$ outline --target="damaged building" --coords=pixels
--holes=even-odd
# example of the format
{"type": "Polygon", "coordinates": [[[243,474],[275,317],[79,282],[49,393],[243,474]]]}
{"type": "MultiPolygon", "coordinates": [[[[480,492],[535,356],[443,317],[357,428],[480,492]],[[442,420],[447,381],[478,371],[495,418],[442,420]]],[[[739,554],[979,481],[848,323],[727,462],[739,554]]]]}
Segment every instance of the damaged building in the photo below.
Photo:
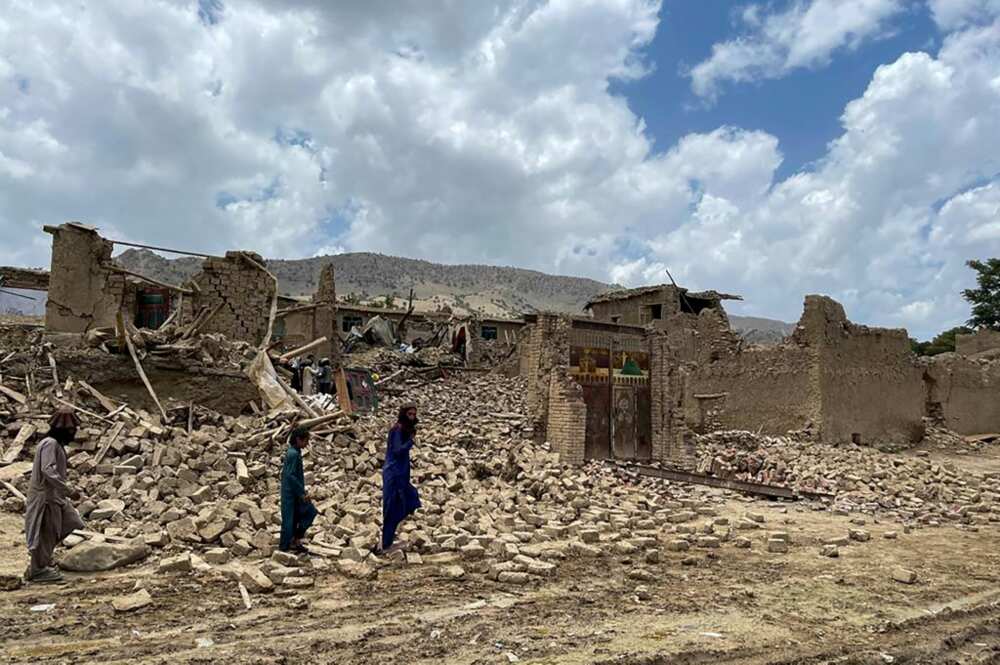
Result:
{"type": "Polygon", "coordinates": [[[778,346],[749,346],[732,330],[721,302],[739,297],[713,292],[692,293],[669,284],[607,293],[587,303],[593,319],[545,314],[528,317],[529,326],[520,357],[522,374],[527,378],[529,408],[537,431],[570,463],[607,458],[662,461],[683,465],[694,458],[693,435],[719,430],[738,429],[777,435],[795,432],[800,438],[834,444],[843,443],[908,445],[921,440],[927,422],[937,422],[960,434],[1000,431],[1000,362],[992,362],[995,334],[983,333],[959,342],[959,350],[976,350],[974,354],[955,353],[921,359],[912,354],[906,330],[862,326],[849,321],[842,306],[826,296],[806,296],[803,313],[793,334],[778,346]]]}

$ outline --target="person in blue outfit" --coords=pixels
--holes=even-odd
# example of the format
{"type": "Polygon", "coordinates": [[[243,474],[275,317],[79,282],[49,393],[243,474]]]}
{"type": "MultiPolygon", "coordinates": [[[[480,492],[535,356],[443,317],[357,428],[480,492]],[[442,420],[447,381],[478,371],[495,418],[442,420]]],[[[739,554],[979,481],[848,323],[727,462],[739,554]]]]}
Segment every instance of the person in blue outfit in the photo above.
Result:
{"type": "Polygon", "coordinates": [[[308,428],[298,427],[291,432],[281,475],[281,517],[282,521],[279,550],[307,553],[307,549],[300,542],[318,514],[306,490],[301,451],[309,444],[310,434],[308,428]]]}
{"type": "Polygon", "coordinates": [[[416,406],[407,404],[399,410],[397,423],[389,431],[385,459],[382,472],[383,482],[382,497],[383,519],[381,545],[380,552],[387,553],[401,548],[401,544],[394,544],[397,527],[404,519],[415,512],[421,505],[417,491],[411,483],[410,451],[414,444],[414,439],[418,422],[416,406]]]}

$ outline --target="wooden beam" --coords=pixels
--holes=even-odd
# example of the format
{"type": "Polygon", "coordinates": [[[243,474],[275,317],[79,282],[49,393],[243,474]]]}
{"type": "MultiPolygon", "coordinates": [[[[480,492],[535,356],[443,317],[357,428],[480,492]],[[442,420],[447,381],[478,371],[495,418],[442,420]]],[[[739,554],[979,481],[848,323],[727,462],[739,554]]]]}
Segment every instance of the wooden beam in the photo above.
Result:
{"type": "Polygon", "coordinates": [[[94,461],[95,466],[101,462],[113,443],[117,438],[126,424],[122,422],[118,422],[113,429],[108,437],[102,445],[95,458],[94,461]]]}
{"type": "Polygon", "coordinates": [[[279,357],[279,362],[286,362],[293,358],[300,356],[307,352],[320,346],[328,341],[328,337],[324,336],[298,348],[284,354],[279,357]]]}
{"type": "Polygon", "coordinates": [[[0,459],[0,464],[8,465],[14,463],[21,452],[28,439],[37,431],[36,426],[30,423],[25,423],[20,429],[11,446],[0,459]]]}
{"type": "Polygon", "coordinates": [[[292,307],[276,311],[276,318],[281,318],[288,315],[307,311],[315,309],[326,303],[318,303],[314,304],[310,304],[292,307]]]}
{"type": "MultiPolygon", "coordinates": [[[[178,250],[155,246],[109,239],[113,244],[118,245],[147,249],[166,252],[174,254],[193,256],[203,258],[221,258],[206,254],[187,251],[178,250]]],[[[43,227],[46,232],[51,232],[48,227],[43,227]]]]}
{"type": "Polygon", "coordinates": [[[77,383],[101,404],[101,406],[107,410],[109,414],[114,412],[119,406],[85,381],[81,380],[77,383]]]}
{"type": "Polygon", "coordinates": [[[63,392],[60,386],[57,369],[56,362],[52,354],[47,352],[47,359],[51,369],[56,396],[60,398],[63,397],[63,392]]]}
{"type": "Polygon", "coordinates": [[[148,283],[175,291],[184,294],[193,295],[192,291],[178,286],[160,281],[115,265],[106,264],[105,267],[110,271],[127,275],[137,278],[148,283]]]}
{"type": "Polygon", "coordinates": [[[4,487],[13,495],[18,498],[22,501],[26,501],[26,496],[19,491],[18,492],[17,488],[10,483],[4,480],[0,480],[0,484],[4,487]]]}
{"type": "MultiPolygon", "coordinates": [[[[147,390],[160,412],[164,423],[168,421],[165,411],[156,394],[139,360],[130,336],[126,331],[123,335],[130,355],[140,376],[147,390]]],[[[125,330],[125,326],[123,314],[120,310],[117,314],[117,320],[123,331],[125,330]]]]}
{"type": "Polygon", "coordinates": [[[53,397],[54,400],[86,415],[95,418],[111,423],[116,422],[106,417],[97,414],[58,397],[53,397]]]}
{"type": "Polygon", "coordinates": [[[27,398],[22,394],[14,390],[0,384],[0,393],[8,397],[19,404],[23,405],[27,403],[27,398]]]}
{"type": "Polygon", "coordinates": [[[318,415],[314,409],[302,399],[300,395],[288,385],[284,381],[281,377],[276,374],[275,379],[276,381],[289,396],[293,401],[297,405],[311,417],[318,417],[318,415]]]}
{"type": "Polygon", "coordinates": [[[313,418],[303,420],[298,422],[296,426],[311,428],[330,422],[339,418],[344,415],[340,410],[313,418]]]}

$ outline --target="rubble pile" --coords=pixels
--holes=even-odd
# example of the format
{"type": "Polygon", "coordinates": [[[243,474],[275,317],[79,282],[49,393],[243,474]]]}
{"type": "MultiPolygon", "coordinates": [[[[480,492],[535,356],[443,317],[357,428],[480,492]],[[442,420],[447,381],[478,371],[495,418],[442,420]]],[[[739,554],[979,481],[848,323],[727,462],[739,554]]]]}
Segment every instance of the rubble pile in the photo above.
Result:
{"type": "Polygon", "coordinates": [[[925,453],[914,456],[890,454],[855,444],[835,447],[812,442],[805,444],[788,437],[763,436],[744,431],[719,431],[698,437],[699,471],[717,476],[784,486],[800,490],[836,494],[834,509],[878,514],[888,514],[907,522],[934,525],[947,521],[980,524],[1000,521],[1000,474],[990,473],[972,475],[959,471],[953,464],[932,462],[925,453]]]}
{"type": "MultiPolygon", "coordinates": [[[[403,401],[418,403],[421,423],[413,458],[413,479],[425,505],[399,534],[409,544],[406,561],[447,564],[455,575],[476,572],[517,584],[555,572],[557,561],[565,557],[628,554],[655,557],[660,537],[674,533],[695,543],[697,530],[683,523],[715,516],[720,499],[701,488],[656,482],[637,483],[608,466],[564,467],[546,447],[532,444],[522,381],[490,374],[434,381],[399,396],[388,396],[377,414],[349,417],[316,428],[314,442],[305,452],[307,485],[320,514],[310,533],[315,567],[334,564],[345,574],[371,576],[384,560],[376,560],[369,551],[379,541],[381,472],[386,433],[403,401]]],[[[69,467],[75,502],[87,524],[87,531],[68,540],[74,568],[98,567],[106,559],[134,562],[137,550],[158,560],[162,572],[218,568],[234,572],[251,591],[266,587],[258,573],[275,585],[294,575],[275,551],[279,528],[279,474],[292,416],[218,416],[197,407],[189,420],[169,408],[167,424],[148,413],[126,407],[112,416],[91,393],[77,388],[64,396],[87,411],[78,441],[70,447],[69,467]]],[[[11,486],[25,493],[32,445],[43,433],[46,411],[41,401],[21,406],[16,417],[4,420],[3,455],[10,453],[16,439],[23,448],[13,454],[23,473],[10,475],[11,486]]],[[[0,506],[11,513],[23,511],[23,500],[7,493],[0,506]]]]}

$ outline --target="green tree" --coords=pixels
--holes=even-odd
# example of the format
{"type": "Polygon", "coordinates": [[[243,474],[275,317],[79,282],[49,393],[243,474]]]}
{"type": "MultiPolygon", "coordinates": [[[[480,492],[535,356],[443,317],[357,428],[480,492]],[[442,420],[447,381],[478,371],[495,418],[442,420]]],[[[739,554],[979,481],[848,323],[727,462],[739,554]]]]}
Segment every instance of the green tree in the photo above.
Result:
{"type": "Polygon", "coordinates": [[[919,342],[912,338],[910,340],[911,348],[916,355],[932,356],[947,352],[955,352],[955,339],[957,334],[968,334],[974,331],[966,326],[958,326],[945,331],[939,334],[930,341],[926,342],[919,342]]]}
{"type": "Polygon", "coordinates": [[[985,261],[971,260],[967,261],[967,265],[976,271],[978,288],[963,290],[962,294],[965,299],[972,304],[972,316],[967,323],[974,328],[984,327],[1000,330],[1000,258],[990,258],[985,261]]]}

